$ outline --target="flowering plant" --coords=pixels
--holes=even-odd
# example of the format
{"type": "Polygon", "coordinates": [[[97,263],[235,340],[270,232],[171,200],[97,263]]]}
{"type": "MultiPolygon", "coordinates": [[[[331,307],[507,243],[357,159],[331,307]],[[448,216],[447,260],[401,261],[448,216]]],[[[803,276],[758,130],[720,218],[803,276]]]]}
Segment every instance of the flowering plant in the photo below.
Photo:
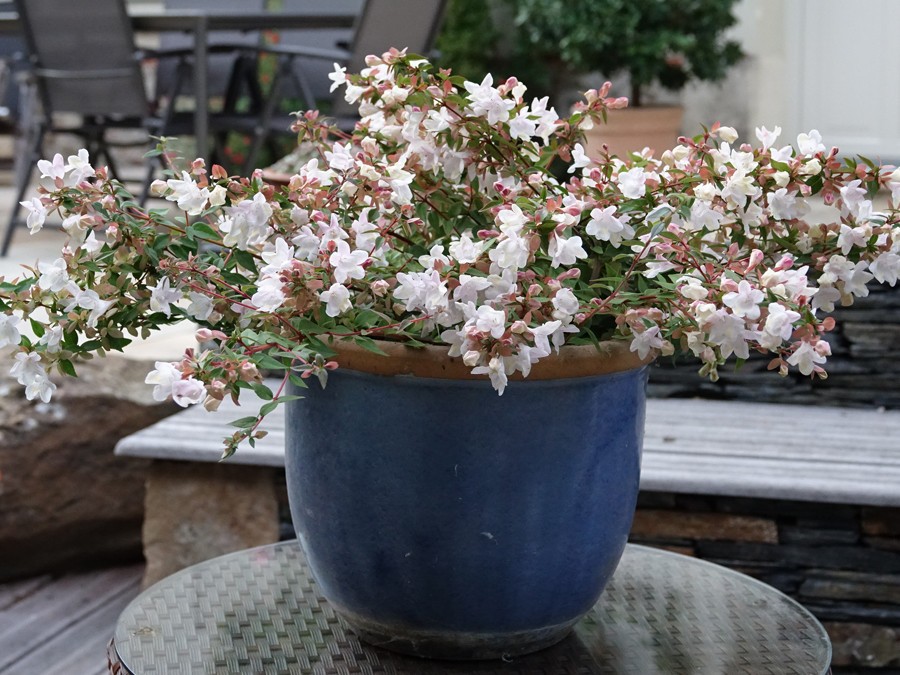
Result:
{"type": "Polygon", "coordinates": [[[337,68],[331,78],[360,109],[361,120],[350,136],[328,127],[313,111],[298,117],[295,130],[316,153],[282,190],[266,184],[260,174],[234,179],[216,165],[208,173],[202,161],[153,187],[179,211],[145,210],[102,168],[92,168],[86,153],[42,162],[40,195],[25,203],[32,232],[40,228],[49,212],[58,212],[71,239],[56,262],[39,264],[20,280],[0,282],[0,346],[16,346],[14,374],[29,397],[48,400],[54,389],[48,370],[74,375],[77,358],[121,348],[136,336],[181,319],[195,320],[204,349],[188,349],[178,363],[159,362],[147,378],[157,398],[214,408],[224,397],[252,387],[266,402],[258,414],[238,421],[227,454],[242,440],[261,437],[260,420],[286,397],[283,386],[335,368],[333,340],[348,340],[377,353],[379,339],[442,345],[502,393],[514,372],[527,377],[533,364],[568,342],[587,344],[619,338],[642,358],[681,351],[698,357],[701,374],[713,378],[727,358],[747,359],[752,351],[770,353],[772,370],[823,377],[832,320],[819,315],[867,293],[867,281],[895,283],[900,273],[900,217],[895,206],[900,189],[900,171],[890,172],[868,161],[840,160],[815,131],[798,136],[798,148],[775,146],[779,130],[756,129],[761,146],[737,145],[734,129],[717,125],[660,156],[586,157],[578,135],[626,101],[607,97],[608,87],[589,91],[568,119],[561,119],[545,100],[525,100],[525,86],[512,78],[494,87],[490,75],[479,84],[432,70],[427,61],[391,50],[354,77],[337,68]],[[812,196],[820,196],[828,213],[824,224],[807,220],[812,196]],[[273,392],[261,382],[260,369],[282,371],[282,386],[273,392]],[[883,186],[892,193],[888,212],[875,212],[871,198],[883,186]]]}

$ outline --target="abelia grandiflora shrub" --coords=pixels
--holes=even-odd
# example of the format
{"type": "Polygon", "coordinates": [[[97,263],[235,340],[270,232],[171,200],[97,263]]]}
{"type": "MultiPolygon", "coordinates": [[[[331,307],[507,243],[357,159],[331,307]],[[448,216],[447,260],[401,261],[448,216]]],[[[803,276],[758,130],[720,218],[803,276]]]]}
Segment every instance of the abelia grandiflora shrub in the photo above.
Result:
{"type": "Polygon", "coordinates": [[[841,160],[814,131],[798,136],[797,147],[777,143],[780,130],[756,129],[758,144],[739,143],[734,129],[717,125],[656,158],[647,151],[624,158],[586,155],[578,137],[626,101],[608,97],[609,86],[588,92],[571,116],[561,119],[545,99],[530,99],[519,81],[469,83],[403,52],[390,51],[353,77],[337,67],[331,78],[359,108],[361,119],[352,135],[342,134],[313,112],[299,116],[294,128],[312,155],[284,189],[265,184],[260,173],[237,179],[200,161],[154,185],[157,195],[173,203],[173,211],[144,209],[102,168],[92,168],[86,153],[40,162],[40,195],[24,203],[32,232],[55,212],[71,237],[60,258],[0,285],[0,346],[17,349],[13,371],[29,398],[49,399],[55,387],[46,374],[53,369],[72,375],[77,358],[121,347],[159,326],[186,319],[196,322],[203,349],[188,349],[177,363],[159,363],[147,377],[157,398],[211,407],[249,387],[267,400],[259,414],[239,420],[227,453],[242,439],[260,437],[259,422],[282,400],[286,382],[324,376],[335,366],[332,340],[349,340],[378,352],[376,339],[443,345],[502,394],[514,372],[527,377],[533,364],[567,344],[623,339],[642,357],[681,352],[696,355],[703,375],[713,378],[728,358],[747,359],[752,351],[768,353],[772,370],[824,377],[832,320],[824,314],[865,294],[871,279],[894,285],[900,273],[899,174],[865,161],[841,160]],[[282,384],[273,392],[261,382],[260,370],[283,372],[282,384]],[[871,198],[882,187],[890,192],[889,209],[877,212],[871,198]],[[815,223],[808,218],[814,196],[825,219],[815,223]]]}

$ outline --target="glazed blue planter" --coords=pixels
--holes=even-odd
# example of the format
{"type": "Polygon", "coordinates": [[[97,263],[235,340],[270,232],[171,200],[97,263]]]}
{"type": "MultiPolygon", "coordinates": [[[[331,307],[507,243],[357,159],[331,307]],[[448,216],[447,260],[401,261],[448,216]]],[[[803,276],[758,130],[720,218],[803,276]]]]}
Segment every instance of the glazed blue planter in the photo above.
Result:
{"type": "Polygon", "coordinates": [[[558,642],[595,603],[623,553],[637,498],[645,403],[646,368],[594,376],[511,382],[501,398],[485,380],[460,380],[370,374],[342,368],[331,373],[324,390],[314,381],[287,409],[287,482],[294,525],[324,596],[365,641],[399,651],[436,658],[476,659],[528,653],[558,642]]]}

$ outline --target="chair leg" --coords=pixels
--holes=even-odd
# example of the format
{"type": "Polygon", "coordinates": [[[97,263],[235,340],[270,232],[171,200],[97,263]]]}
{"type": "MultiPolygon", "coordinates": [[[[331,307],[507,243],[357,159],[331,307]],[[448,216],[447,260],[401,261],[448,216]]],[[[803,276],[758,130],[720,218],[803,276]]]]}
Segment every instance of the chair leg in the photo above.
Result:
{"type": "Polygon", "coordinates": [[[12,206],[12,211],[0,247],[0,257],[6,257],[12,241],[19,213],[21,209],[20,202],[24,200],[27,191],[37,162],[40,158],[43,140],[47,130],[46,125],[40,124],[35,133],[33,142],[26,154],[25,165],[20,180],[16,197],[12,206]]]}
{"type": "Polygon", "coordinates": [[[292,66],[292,59],[281,59],[272,82],[265,104],[259,116],[254,135],[243,166],[243,171],[245,175],[252,171],[263,145],[269,138],[271,123],[276,107],[280,100],[282,81],[292,66]]]}

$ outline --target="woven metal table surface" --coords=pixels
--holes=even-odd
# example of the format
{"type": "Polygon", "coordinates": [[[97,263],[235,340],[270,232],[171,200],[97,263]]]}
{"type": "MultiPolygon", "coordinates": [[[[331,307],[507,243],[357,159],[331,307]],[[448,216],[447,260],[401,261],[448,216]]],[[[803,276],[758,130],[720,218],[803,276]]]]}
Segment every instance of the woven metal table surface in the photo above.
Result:
{"type": "Polygon", "coordinates": [[[117,671],[136,675],[159,674],[388,674],[402,675],[515,673],[556,675],[575,674],[695,675],[780,674],[811,675],[828,672],[832,650],[824,629],[807,610],[771,587],[722,567],[669,552],[629,545],[614,576],[600,600],[569,637],[555,647],[508,662],[454,662],[422,660],[363,645],[320,595],[296,540],[231,554],[185,569],[147,589],[126,608],[118,620],[112,653],[117,671]]]}

